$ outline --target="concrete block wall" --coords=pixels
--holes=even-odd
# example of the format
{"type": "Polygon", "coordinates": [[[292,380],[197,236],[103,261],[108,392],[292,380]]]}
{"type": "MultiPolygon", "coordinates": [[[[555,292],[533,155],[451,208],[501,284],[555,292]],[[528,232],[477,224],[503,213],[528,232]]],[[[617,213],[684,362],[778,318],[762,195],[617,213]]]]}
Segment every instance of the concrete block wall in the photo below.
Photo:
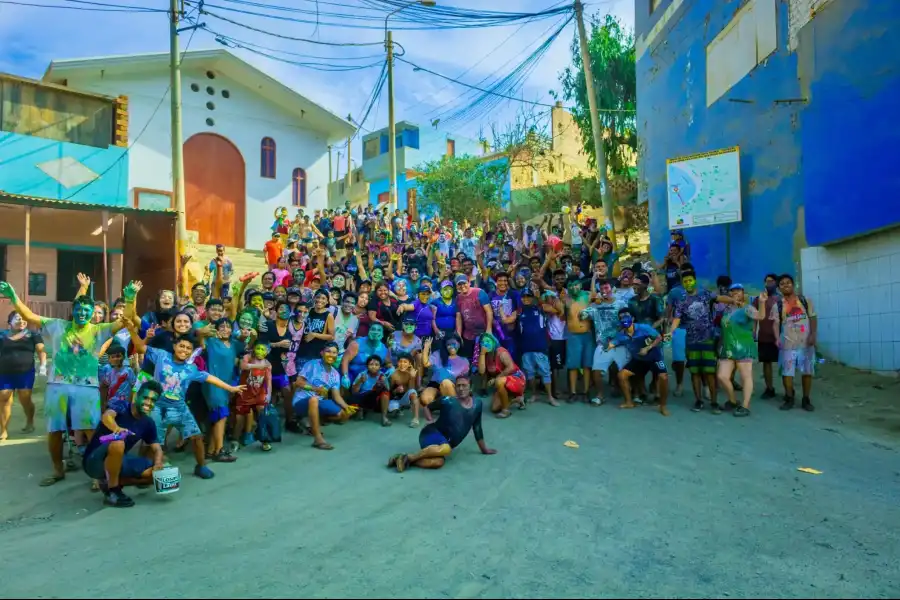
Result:
{"type": "Polygon", "coordinates": [[[818,350],[828,358],[837,360],[852,367],[896,376],[900,370],[900,230],[894,229],[835,245],[811,247],[801,250],[802,292],[814,302],[819,318],[818,350]]]}

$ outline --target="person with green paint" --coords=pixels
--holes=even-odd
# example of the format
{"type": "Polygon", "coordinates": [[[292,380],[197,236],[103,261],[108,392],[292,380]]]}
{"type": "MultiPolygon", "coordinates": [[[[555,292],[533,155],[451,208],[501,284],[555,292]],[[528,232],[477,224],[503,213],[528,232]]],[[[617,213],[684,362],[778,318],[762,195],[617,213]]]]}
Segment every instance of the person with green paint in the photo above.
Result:
{"type": "MultiPolygon", "coordinates": [[[[69,430],[68,418],[71,418],[71,429],[82,432],[88,442],[101,419],[101,405],[99,387],[99,352],[105,342],[125,326],[120,320],[114,323],[92,323],[94,300],[83,294],[74,299],[71,320],[48,318],[37,315],[20,299],[12,285],[0,280],[0,294],[9,300],[15,309],[28,324],[43,328],[43,338],[53,358],[49,371],[44,410],[48,420],[48,446],[54,473],[40,481],[40,486],[50,486],[66,478],[63,457],[63,432],[69,430]]],[[[132,281],[124,290],[125,301],[133,307],[137,288],[132,281]]]]}

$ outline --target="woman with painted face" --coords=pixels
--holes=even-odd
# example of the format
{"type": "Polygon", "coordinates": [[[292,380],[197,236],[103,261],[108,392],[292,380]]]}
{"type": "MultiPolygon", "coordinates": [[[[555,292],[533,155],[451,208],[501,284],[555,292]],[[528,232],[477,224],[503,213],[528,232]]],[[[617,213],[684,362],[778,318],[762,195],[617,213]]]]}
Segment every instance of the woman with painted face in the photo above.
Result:
{"type": "Polygon", "coordinates": [[[8,317],[9,329],[0,333],[0,443],[8,438],[8,427],[11,417],[13,391],[17,395],[25,413],[26,424],[21,433],[28,434],[34,431],[35,406],[32,400],[32,391],[35,379],[35,368],[34,357],[37,352],[40,363],[39,371],[41,375],[47,375],[47,355],[42,337],[39,332],[27,329],[27,322],[14,310],[8,317]]]}
{"type": "MultiPolygon", "coordinates": [[[[721,340],[717,375],[719,383],[727,394],[726,410],[734,410],[734,417],[744,417],[750,415],[749,407],[753,391],[753,362],[759,357],[753,333],[756,323],[766,316],[747,302],[747,298],[742,284],[732,284],[727,292],[734,301],[734,305],[727,305],[721,319],[721,340]],[[735,388],[732,383],[734,369],[740,372],[742,384],[743,402],[739,406],[735,401],[735,388]]],[[[758,297],[761,306],[765,306],[769,295],[763,290],[758,297]]]]}
{"type": "Polygon", "coordinates": [[[270,390],[274,396],[280,396],[283,405],[289,404],[291,396],[291,387],[286,370],[287,354],[291,348],[293,339],[290,329],[290,322],[292,315],[291,307],[286,302],[278,302],[274,308],[275,319],[268,321],[266,332],[260,335],[259,341],[268,347],[268,359],[271,364],[271,376],[272,386],[270,390]]]}
{"type": "Polygon", "coordinates": [[[480,337],[480,353],[478,359],[478,373],[489,378],[486,386],[495,390],[492,402],[492,410],[498,418],[507,418],[512,415],[509,410],[511,401],[515,401],[521,411],[525,409],[524,394],[526,383],[525,375],[515,363],[507,350],[501,347],[496,337],[488,332],[480,337]],[[511,393],[514,400],[509,399],[511,393]]]}
{"type": "Polygon", "coordinates": [[[355,338],[359,327],[359,319],[355,313],[357,299],[355,294],[351,292],[346,292],[341,300],[340,310],[334,315],[335,325],[335,341],[338,345],[339,351],[339,360],[345,349],[348,341],[355,338]]]}
{"type": "Polygon", "coordinates": [[[298,372],[302,370],[303,364],[311,360],[319,359],[326,344],[334,341],[335,327],[334,317],[328,309],[329,294],[323,290],[319,290],[314,294],[313,306],[308,315],[306,321],[303,343],[298,352],[298,372]]]}
{"type": "MultiPolygon", "coordinates": [[[[471,369],[471,363],[459,354],[462,343],[459,337],[454,333],[450,333],[440,341],[439,349],[432,352],[432,343],[430,339],[425,342],[422,354],[422,364],[425,369],[431,369],[430,381],[422,393],[422,403],[426,406],[432,403],[437,395],[456,397],[456,392],[454,384],[457,378],[468,374],[471,369]]],[[[431,420],[426,407],[426,416],[431,420]]]]}
{"type": "Polygon", "coordinates": [[[155,310],[145,313],[141,319],[140,330],[141,336],[145,336],[148,329],[155,325],[159,326],[163,323],[160,318],[160,314],[173,310],[175,306],[175,293],[170,290],[163,290],[159,292],[156,302],[156,306],[155,310]]]}
{"type": "Polygon", "coordinates": [[[371,298],[368,308],[369,316],[372,322],[381,324],[383,328],[390,332],[394,332],[399,325],[401,316],[398,300],[391,298],[388,283],[383,282],[376,284],[374,290],[374,297],[371,298]]]}
{"type": "Polygon", "coordinates": [[[418,291],[418,296],[413,303],[413,310],[407,315],[412,317],[415,321],[415,335],[422,339],[423,343],[428,340],[433,340],[438,334],[435,317],[436,307],[431,304],[431,287],[423,285],[418,291]]]}
{"type": "Polygon", "coordinates": [[[443,337],[452,334],[458,335],[461,330],[460,313],[454,294],[454,284],[449,280],[445,280],[441,282],[440,291],[440,298],[431,302],[435,309],[435,323],[438,337],[443,337]]]}
{"type": "Polygon", "coordinates": [[[414,360],[413,365],[417,365],[419,356],[422,350],[422,339],[415,335],[416,325],[415,315],[407,314],[402,318],[400,330],[393,333],[390,339],[390,347],[394,355],[403,354],[408,354],[412,356],[414,360]]]}
{"type": "MultiPolygon", "coordinates": [[[[222,318],[210,324],[215,329],[216,335],[205,339],[204,342],[207,360],[208,373],[227,383],[234,383],[236,366],[240,355],[245,351],[242,343],[232,339],[232,322],[226,318],[222,318]]],[[[237,459],[224,446],[225,429],[228,418],[231,395],[226,390],[204,382],[203,390],[208,412],[208,419],[211,426],[207,439],[206,458],[218,462],[233,462],[237,459]]]]}
{"type": "Polygon", "coordinates": [[[356,337],[366,337],[370,326],[373,322],[369,316],[368,307],[370,299],[370,293],[367,291],[360,291],[354,307],[354,313],[357,317],[359,321],[356,337]]]}

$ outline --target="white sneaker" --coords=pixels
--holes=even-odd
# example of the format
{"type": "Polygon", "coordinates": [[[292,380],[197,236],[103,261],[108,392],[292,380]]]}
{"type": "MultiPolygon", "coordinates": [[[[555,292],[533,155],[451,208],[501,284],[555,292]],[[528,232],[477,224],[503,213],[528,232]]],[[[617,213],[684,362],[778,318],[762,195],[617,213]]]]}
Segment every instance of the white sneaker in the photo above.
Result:
{"type": "Polygon", "coordinates": [[[600,406],[604,404],[605,403],[605,399],[600,397],[594,397],[594,398],[590,400],[590,404],[594,406],[600,406]]]}

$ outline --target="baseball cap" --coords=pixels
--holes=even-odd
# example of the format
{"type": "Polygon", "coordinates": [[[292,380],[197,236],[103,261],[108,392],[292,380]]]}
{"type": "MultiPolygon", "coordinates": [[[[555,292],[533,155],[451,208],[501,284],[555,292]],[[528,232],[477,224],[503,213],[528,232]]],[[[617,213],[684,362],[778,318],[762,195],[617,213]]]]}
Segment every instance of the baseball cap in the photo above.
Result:
{"type": "Polygon", "coordinates": [[[441,283],[441,288],[448,287],[454,287],[453,283],[449,280],[443,280],[441,283]]]}
{"type": "Polygon", "coordinates": [[[454,284],[457,285],[460,283],[467,283],[469,282],[468,277],[462,274],[460,274],[456,276],[454,280],[454,284]]]}

